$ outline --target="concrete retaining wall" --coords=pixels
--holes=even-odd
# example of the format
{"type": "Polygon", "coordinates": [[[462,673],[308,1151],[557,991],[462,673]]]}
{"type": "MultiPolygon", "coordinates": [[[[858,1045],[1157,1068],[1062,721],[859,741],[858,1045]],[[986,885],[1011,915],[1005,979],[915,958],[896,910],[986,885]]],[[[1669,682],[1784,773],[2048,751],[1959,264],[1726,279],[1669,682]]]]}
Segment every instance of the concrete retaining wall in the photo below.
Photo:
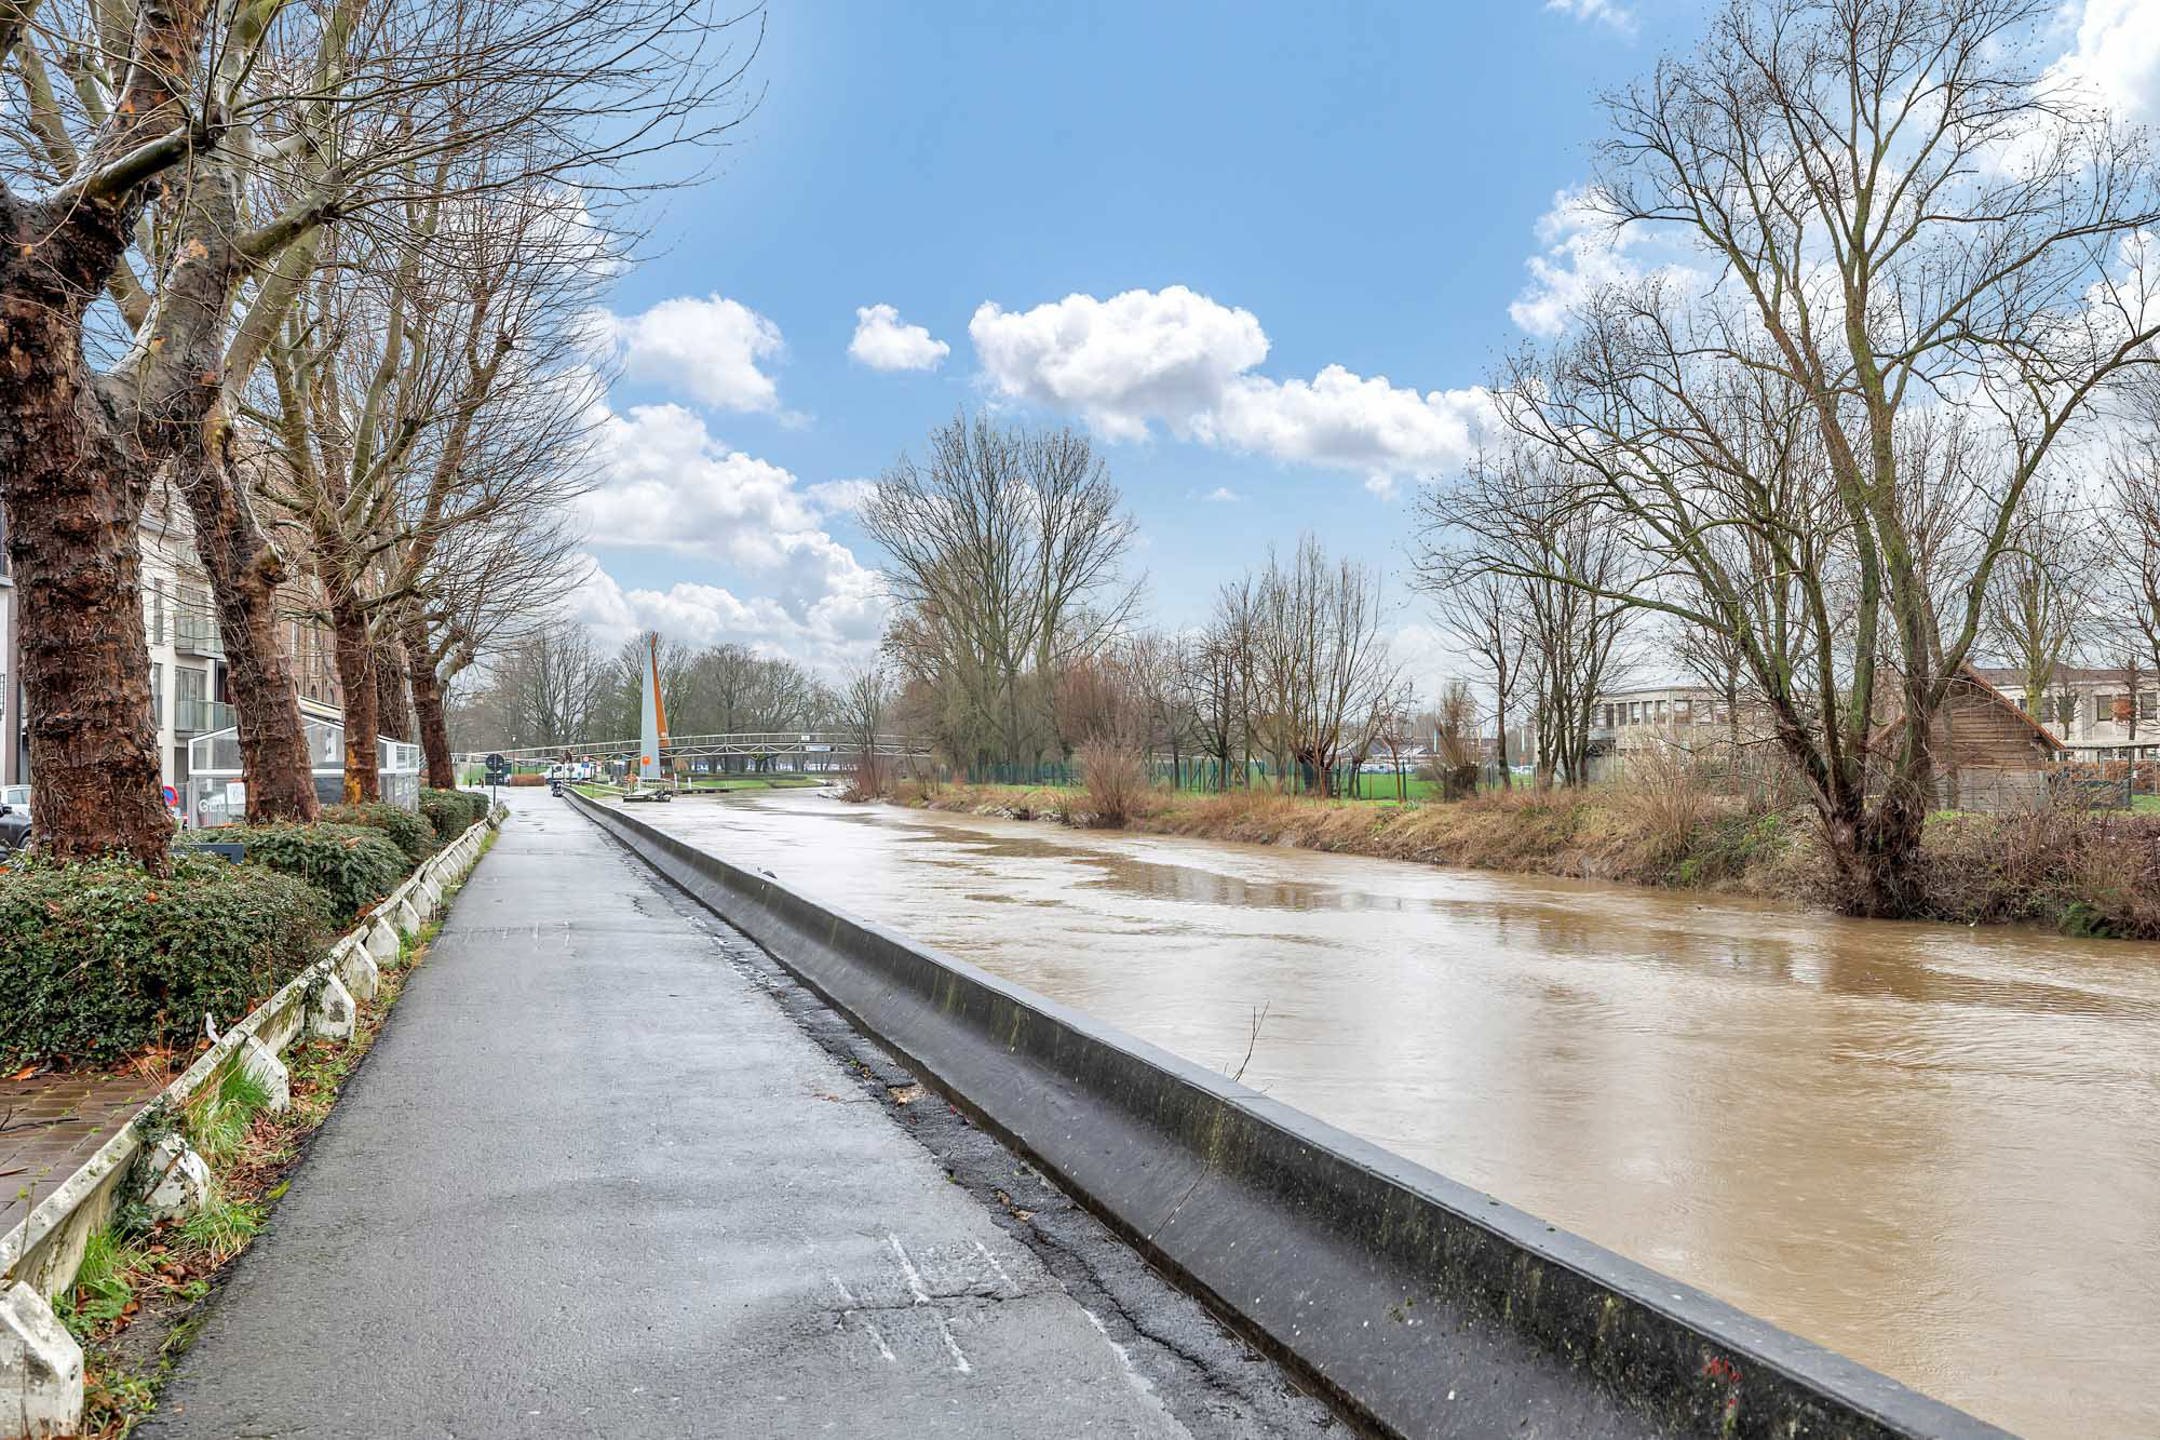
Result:
{"type": "Polygon", "coordinates": [[[751,936],[861,1028],[891,1047],[950,1099],[1035,1162],[1243,1330],[1369,1423],[1391,1435],[1828,1437],[1999,1437],[2006,1433],[1567,1232],[965,963],[812,901],[776,879],[718,860],[610,806],[571,800],[669,879],[751,936]]]}

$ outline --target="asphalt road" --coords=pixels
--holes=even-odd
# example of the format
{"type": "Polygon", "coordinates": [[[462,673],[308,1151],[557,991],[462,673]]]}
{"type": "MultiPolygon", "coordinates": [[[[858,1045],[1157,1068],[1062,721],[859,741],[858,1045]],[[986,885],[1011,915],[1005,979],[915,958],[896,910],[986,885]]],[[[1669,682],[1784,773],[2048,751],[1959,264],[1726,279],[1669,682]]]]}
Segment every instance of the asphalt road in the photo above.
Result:
{"type": "Polygon", "coordinates": [[[620,1436],[1308,1436],[1332,1428],[1329,1417],[1010,1155],[929,1097],[742,940],[662,885],[562,803],[525,793],[264,1230],[218,1295],[144,1434],[157,1437],[620,1436]]]}

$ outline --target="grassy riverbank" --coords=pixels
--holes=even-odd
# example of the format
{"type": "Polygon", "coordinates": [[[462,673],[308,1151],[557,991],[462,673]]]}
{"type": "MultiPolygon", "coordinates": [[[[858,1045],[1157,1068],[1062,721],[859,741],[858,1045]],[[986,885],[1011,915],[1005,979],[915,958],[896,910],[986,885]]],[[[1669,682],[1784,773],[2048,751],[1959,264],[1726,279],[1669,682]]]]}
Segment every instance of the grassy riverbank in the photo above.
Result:
{"type": "MultiPolygon", "coordinates": [[[[1515,791],[1460,802],[1404,805],[1320,800],[1261,792],[1214,794],[1149,790],[1132,809],[1123,828],[1148,833],[1283,846],[1463,867],[1720,891],[1813,905],[1826,902],[1827,879],[1812,819],[1804,810],[1759,812],[1688,788],[1667,786],[1568,792],[1515,791]]],[[[2073,933],[2160,939],[2160,816],[2045,811],[2021,815],[1939,814],[1928,825],[1926,882],[1931,918],[1964,923],[2031,922],[2073,933]]],[[[1087,825],[1087,795],[1081,789],[962,785],[901,789],[899,802],[944,811],[1087,825]]]]}

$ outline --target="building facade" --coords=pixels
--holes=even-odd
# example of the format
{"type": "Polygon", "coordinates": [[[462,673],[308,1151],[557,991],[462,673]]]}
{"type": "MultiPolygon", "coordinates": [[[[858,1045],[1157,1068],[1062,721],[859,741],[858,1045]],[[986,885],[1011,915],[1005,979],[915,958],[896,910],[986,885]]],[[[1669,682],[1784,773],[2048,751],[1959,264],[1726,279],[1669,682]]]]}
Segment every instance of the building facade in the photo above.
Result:
{"type": "MultiPolygon", "coordinates": [[[[2148,670],[2133,670],[2123,667],[2062,667],[2055,669],[2040,698],[2039,713],[2032,717],[2066,746],[2071,760],[2089,763],[2160,759],[2160,677],[2148,670]]],[[[1978,672],[2011,699],[2020,711],[2031,710],[2022,672],[2004,668],[1986,668],[1978,672]]]]}
{"type": "MultiPolygon", "coordinates": [[[[155,487],[140,525],[143,620],[149,656],[151,695],[162,783],[180,791],[188,777],[190,741],[233,725],[226,657],[208,579],[199,565],[192,526],[185,507],[162,484],[155,487]]],[[[295,589],[281,610],[279,642],[302,698],[334,712],[342,707],[327,627],[315,619],[305,591],[295,589]]],[[[6,574],[4,522],[0,522],[0,637],[4,637],[4,700],[0,700],[0,784],[32,784],[18,662],[17,596],[6,574]]]]}

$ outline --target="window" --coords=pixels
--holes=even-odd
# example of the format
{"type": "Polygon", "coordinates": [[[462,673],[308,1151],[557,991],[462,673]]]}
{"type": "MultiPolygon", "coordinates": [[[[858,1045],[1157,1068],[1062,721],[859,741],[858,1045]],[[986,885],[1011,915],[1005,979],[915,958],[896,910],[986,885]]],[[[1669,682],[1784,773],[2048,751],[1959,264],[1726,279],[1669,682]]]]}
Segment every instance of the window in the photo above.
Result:
{"type": "Polygon", "coordinates": [[[2097,724],[2110,722],[2114,717],[2115,696],[2108,693],[2095,693],[2093,700],[2093,723],[2097,724]]]}
{"type": "Polygon", "coordinates": [[[208,699],[207,674],[204,670],[182,666],[175,669],[175,698],[173,725],[177,732],[198,732],[212,728],[208,723],[208,699]]]}
{"type": "Polygon", "coordinates": [[[150,685],[152,705],[153,729],[163,729],[165,725],[165,712],[163,700],[164,688],[164,666],[160,663],[153,663],[151,667],[151,678],[150,685]]]}
{"type": "Polygon", "coordinates": [[[151,581],[146,627],[148,644],[163,645],[165,636],[165,593],[163,577],[154,577],[151,581]]]}
{"type": "Polygon", "coordinates": [[[2141,720],[2160,719],[2160,691],[2147,691],[2140,694],[2138,698],[2137,716],[2141,720]]]}

